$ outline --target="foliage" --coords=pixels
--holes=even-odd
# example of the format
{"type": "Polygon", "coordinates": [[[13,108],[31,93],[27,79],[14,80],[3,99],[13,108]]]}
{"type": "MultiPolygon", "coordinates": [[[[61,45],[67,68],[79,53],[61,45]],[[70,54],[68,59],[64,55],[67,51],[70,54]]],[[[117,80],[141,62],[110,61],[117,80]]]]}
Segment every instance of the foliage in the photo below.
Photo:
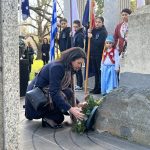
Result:
{"type": "Polygon", "coordinates": [[[130,3],[130,7],[133,13],[136,9],[136,0],[132,0],[130,3]]]}
{"type": "Polygon", "coordinates": [[[86,129],[85,125],[87,120],[89,117],[92,111],[95,106],[100,106],[102,103],[102,99],[98,99],[96,100],[92,97],[94,96],[89,96],[88,100],[87,101],[87,106],[86,107],[82,109],[82,113],[85,114],[85,119],[81,121],[82,120],[78,120],[74,123],[73,127],[73,131],[81,134],[82,132],[83,134],[86,129]]]}
{"type": "Polygon", "coordinates": [[[36,60],[36,57],[34,57],[33,64],[32,65],[32,69],[30,75],[30,80],[33,80],[35,76],[35,73],[39,72],[39,70],[43,67],[43,63],[42,60],[36,60]]]}
{"type": "Polygon", "coordinates": [[[104,2],[104,0],[95,0],[97,5],[97,8],[96,15],[99,16],[103,14],[104,2]]]}

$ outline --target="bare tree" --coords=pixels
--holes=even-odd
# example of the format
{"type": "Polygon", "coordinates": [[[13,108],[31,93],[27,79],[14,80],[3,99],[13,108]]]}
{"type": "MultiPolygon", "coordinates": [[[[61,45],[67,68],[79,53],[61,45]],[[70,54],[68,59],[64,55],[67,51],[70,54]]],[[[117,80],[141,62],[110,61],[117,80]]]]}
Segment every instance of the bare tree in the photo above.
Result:
{"type": "MultiPolygon", "coordinates": [[[[37,52],[37,59],[41,58],[41,48],[42,40],[45,36],[49,35],[51,22],[52,10],[52,0],[36,0],[35,3],[34,3],[29,7],[30,11],[30,16],[31,22],[29,23],[27,22],[22,24],[22,26],[29,26],[33,28],[35,32],[33,33],[29,33],[29,35],[33,40],[34,41],[38,51],[37,52]]],[[[57,14],[58,18],[61,18],[63,15],[63,11],[58,1],[57,3],[58,5],[57,10],[57,14]]]]}

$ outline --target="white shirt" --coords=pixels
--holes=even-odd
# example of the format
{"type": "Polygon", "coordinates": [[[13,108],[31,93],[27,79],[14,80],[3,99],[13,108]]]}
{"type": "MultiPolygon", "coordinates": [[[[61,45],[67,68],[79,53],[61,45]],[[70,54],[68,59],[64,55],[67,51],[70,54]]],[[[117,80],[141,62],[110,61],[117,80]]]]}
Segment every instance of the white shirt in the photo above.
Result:
{"type": "MultiPolygon", "coordinates": [[[[118,49],[115,49],[114,52],[114,57],[115,65],[114,63],[115,67],[115,70],[119,70],[119,62],[120,60],[119,53],[118,49]]],[[[112,65],[113,64],[110,59],[108,55],[107,55],[105,61],[101,63],[103,64],[106,65],[112,65]]],[[[107,52],[110,52],[111,50],[112,49],[107,49],[107,52]]]]}

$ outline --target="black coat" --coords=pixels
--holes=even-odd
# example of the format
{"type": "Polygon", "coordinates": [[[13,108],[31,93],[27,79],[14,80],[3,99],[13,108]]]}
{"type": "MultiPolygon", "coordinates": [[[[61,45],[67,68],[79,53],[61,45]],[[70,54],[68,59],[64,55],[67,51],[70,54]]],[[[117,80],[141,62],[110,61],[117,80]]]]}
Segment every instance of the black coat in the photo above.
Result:
{"type": "Polygon", "coordinates": [[[107,35],[107,31],[105,27],[106,26],[101,26],[103,27],[96,29],[95,27],[92,31],[91,45],[90,48],[90,56],[99,58],[100,62],[101,60],[101,59],[104,47],[105,42],[107,35]]]}
{"type": "Polygon", "coordinates": [[[59,47],[61,52],[67,49],[71,48],[71,42],[70,31],[71,31],[70,27],[68,27],[64,29],[60,32],[60,36],[58,41],[59,47]]]}
{"type": "Polygon", "coordinates": [[[42,54],[45,53],[47,55],[49,55],[50,45],[48,44],[42,44],[42,49],[41,47],[42,54]]]}
{"type": "Polygon", "coordinates": [[[81,29],[80,29],[74,34],[73,41],[73,47],[77,47],[84,48],[84,32],[82,27],[81,29]]]}
{"type": "Polygon", "coordinates": [[[33,64],[34,55],[33,57],[34,53],[34,51],[32,47],[27,46],[27,47],[24,53],[25,57],[23,58],[26,59],[29,61],[29,64],[33,64]]]}

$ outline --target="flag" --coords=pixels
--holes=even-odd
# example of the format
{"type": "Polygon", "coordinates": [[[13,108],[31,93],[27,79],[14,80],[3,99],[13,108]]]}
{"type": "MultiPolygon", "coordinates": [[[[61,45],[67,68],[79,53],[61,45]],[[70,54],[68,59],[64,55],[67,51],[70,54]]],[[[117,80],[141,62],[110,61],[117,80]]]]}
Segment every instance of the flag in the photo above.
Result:
{"type": "Polygon", "coordinates": [[[145,0],[137,0],[137,8],[139,8],[143,6],[144,4],[145,6],[145,0]]]}
{"type": "Polygon", "coordinates": [[[87,0],[87,2],[85,8],[83,17],[82,21],[82,25],[85,27],[89,27],[89,24],[90,20],[93,21],[92,22],[92,28],[96,27],[95,26],[95,15],[93,10],[92,14],[92,18],[90,19],[90,15],[90,11],[91,7],[95,7],[95,3],[92,3],[91,5],[91,0],[87,0]]]}
{"type": "Polygon", "coordinates": [[[71,18],[72,17],[72,23],[72,25],[74,20],[79,20],[79,15],[77,3],[77,0],[70,0],[71,4],[71,10],[72,8],[71,13],[71,15],[73,15],[69,17],[71,18]]]}
{"type": "Polygon", "coordinates": [[[25,20],[30,16],[29,5],[29,1],[27,0],[22,0],[21,6],[22,12],[22,16],[23,20],[25,20]]]}
{"type": "Polygon", "coordinates": [[[53,11],[52,16],[51,27],[50,38],[51,36],[50,41],[50,52],[49,53],[50,57],[49,57],[51,62],[52,61],[55,59],[55,39],[57,31],[57,13],[56,8],[57,0],[53,0],[53,11]]]}
{"type": "Polygon", "coordinates": [[[89,25],[89,11],[90,3],[89,5],[90,1],[91,0],[87,0],[87,1],[84,12],[82,21],[82,25],[85,27],[88,27],[89,25]]]}
{"type": "Polygon", "coordinates": [[[64,10],[64,14],[66,15],[65,18],[66,18],[68,22],[68,26],[72,26],[73,21],[75,20],[79,20],[79,15],[77,3],[77,0],[65,0],[64,5],[65,3],[64,10]]]}

